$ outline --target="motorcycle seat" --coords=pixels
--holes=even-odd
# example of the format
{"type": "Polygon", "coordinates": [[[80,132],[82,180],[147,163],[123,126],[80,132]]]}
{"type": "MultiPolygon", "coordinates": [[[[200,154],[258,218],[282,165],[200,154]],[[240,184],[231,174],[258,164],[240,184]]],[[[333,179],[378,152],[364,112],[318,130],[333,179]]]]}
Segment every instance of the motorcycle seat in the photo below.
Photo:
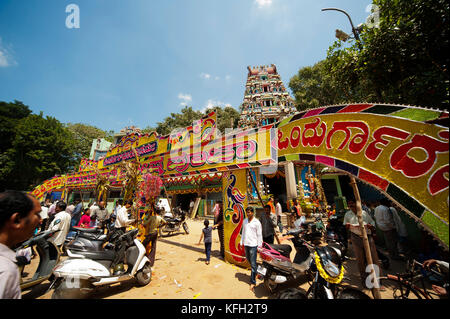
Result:
{"type": "Polygon", "coordinates": [[[86,228],[76,227],[72,227],[72,230],[77,231],[81,233],[102,233],[102,230],[97,228],[86,228]]]}
{"type": "Polygon", "coordinates": [[[84,258],[95,260],[108,260],[113,261],[115,258],[116,254],[114,250],[93,251],[85,251],[71,250],[72,253],[82,255],[86,257],[84,258]]]}
{"type": "Polygon", "coordinates": [[[291,250],[292,252],[292,248],[290,245],[284,244],[270,244],[271,247],[275,250],[279,252],[284,256],[289,258],[290,256],[291,250]]]}
{"type": "Polygon", "coordinates": [[[303,228],[307,229],[309,226],[315,224],[312,222],[304,222],[302,225],[303,228]]]}
{"type": "Polygon", "coordinates": [[[91,240],[100,241],[106,241],[107,239],[107,235],[103,234],[87,233],[82,233],[78,236],[91,240]]]}

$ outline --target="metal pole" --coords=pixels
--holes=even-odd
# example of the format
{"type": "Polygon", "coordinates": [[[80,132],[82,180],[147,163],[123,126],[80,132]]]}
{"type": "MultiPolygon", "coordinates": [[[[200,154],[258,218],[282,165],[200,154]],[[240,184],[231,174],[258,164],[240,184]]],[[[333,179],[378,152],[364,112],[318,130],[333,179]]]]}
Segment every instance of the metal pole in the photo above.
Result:
{"type": "Polygon", "coordinates": [[[341,9],[337,8],[324,8],[320,10],[323,11],[330,11],[328,10],[338,11],[344,13],[348,18],[351,25],[353,34],[354,34],[355,38],[357,41],[359,47],[361,48],[360,44],[360,40],[359,35],[355,28],[350,16],[347,12],[341,9]]]}
{"type": "MultiPolygon", "coordinates": [[[[361,200],[358,188],[356,182],[355,178],[353,176],[349,176],[350,178],[350,184],[354,191],[357,212],[357,216],[361,231],[363,239],[363,243],[366,259],[369,266],[370,264],[372,274],[376,276],[376,273],[374,268],[373,263],[369,242],[366,230],[364,226],[362,215],[362,209],[361,200]]],[[[378,286],[372,289],[375,299],[381,299],[381,297],[378,286]]],[[[377,276],[376,281],[379,282],[378,278],[377,276]]]]}

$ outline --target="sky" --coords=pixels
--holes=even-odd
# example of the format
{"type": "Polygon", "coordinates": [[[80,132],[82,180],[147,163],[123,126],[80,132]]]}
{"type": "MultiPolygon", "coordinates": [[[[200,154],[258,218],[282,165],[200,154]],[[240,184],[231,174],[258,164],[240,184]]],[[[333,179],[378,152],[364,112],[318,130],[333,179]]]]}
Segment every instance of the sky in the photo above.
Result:
{"type": "Polygon", "coordinates": [[[231,106],[238,109],[243,100],[248,66],[275,64],[287,89],[290,78],[301,68],[313,65],[326,57],[327,49],[335,40],[336,28],[351,34],[349,19],[338,11],[321,11],[322,8],[331,7],[342,9],[349,13],[355,26],[365,21],[369,14],[370,0],[226,0],[66,0],[0,0],[0,101],[10,102],[18,100],[29,106],[34,113],[54,117],[64,123],[82,123],[117,132],[126,126],[154,127],[172,113],[180,112],[186,104],[198,111],[210,106],[231,106]]]}

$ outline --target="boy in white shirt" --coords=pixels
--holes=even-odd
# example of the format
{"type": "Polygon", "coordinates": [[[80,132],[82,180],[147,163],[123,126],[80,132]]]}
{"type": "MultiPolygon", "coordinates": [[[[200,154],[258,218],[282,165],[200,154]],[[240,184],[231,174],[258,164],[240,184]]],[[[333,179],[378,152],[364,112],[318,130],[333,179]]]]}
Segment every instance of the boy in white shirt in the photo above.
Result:
{"type": "Polygon", "coordinates": [[[239,245],[244,246],[246,258],[249,262],[251,266],[251,273],[250,290],[254,291],[254,288],[256,284],[257,264],[257,253],[258,249],[262,246],[263,241],[262,234],[262,226],[259,220],[254,217],[254,211],[253,207],[247,207],[246,212],[248,217],[243,221],[241,240],[239,245]]]}

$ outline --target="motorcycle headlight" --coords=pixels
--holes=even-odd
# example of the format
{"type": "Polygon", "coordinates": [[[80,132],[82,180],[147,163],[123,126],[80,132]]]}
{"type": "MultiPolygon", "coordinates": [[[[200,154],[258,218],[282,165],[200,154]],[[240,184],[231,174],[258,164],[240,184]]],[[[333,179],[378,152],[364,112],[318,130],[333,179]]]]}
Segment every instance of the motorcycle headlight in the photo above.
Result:
{"type": "Polygon", "coordinates": [[[332,277],[337,277],[340,275],[340,271],[339,266],[330,261],[324,261],[324,268],[327,273],[332,277]]]}

